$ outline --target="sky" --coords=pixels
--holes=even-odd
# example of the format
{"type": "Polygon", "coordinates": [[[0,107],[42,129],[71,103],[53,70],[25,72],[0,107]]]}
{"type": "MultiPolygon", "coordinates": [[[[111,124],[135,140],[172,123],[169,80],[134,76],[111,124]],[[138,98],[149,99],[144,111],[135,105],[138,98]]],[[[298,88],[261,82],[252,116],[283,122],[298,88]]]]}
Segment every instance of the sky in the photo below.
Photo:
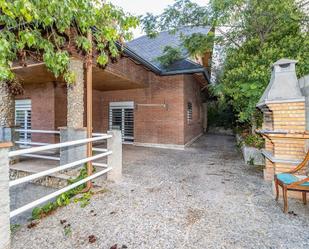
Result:
{"type": "MultiPolygon", "coordinates": [[[[115,5],[122,7],[125,11],[132,13],[130,14],[139,15],[143,15],[149,12],[153,14],[158,14],[162,13],[165,8],[169,5],[172,5],[174,2],[174,0],[108,0],[115,5]]],[[[207,1],[208,0],[192,0],[192,2],[194,2],[200,5],[206,5],[207,1]]],[[[139,29],[134,31],[134,37],[136,38],[139,36],[143,35],[142,31],[139,29]]]]}

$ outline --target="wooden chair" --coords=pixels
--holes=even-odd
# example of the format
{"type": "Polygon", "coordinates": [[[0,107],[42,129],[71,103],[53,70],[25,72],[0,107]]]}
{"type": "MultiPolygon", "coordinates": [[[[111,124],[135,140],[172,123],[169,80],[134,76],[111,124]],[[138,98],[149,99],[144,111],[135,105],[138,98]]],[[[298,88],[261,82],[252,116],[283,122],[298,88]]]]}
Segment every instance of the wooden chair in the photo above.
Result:
{"type": "Polygon", "coordinates": [[[304,159],[297,167],[290,171],[289,172],[276,174],[274,177],[276,192],[276,201],[278,201],[279,195],[279,186],[283,187],[282,188],[283,194],[284,208],[283,210],[285,214],[288,210],[288,202],[287,191],[295,191],[302,192],[302,197],[304,205],[306,205],[307,204],[306,193],[309,192],[309,177],[305,175],[300,175],[294,174],[298,172],[306,166],[309,160],[309,151],[308,151],[304,159]]]}

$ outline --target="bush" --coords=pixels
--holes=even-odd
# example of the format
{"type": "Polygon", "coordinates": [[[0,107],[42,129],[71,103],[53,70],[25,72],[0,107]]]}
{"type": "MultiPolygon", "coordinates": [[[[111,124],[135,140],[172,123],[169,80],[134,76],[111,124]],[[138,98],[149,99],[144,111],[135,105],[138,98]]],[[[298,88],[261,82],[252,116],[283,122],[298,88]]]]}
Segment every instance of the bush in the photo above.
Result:
{"type": "Polygon", "coordinates": [[[249,134],[244,137],[244,144],[248,146],[254,147],[260,149],[264,148],[264,144],[265,144],[264,140],[261,136],[254,134],[249,134]]]}
{"type": "Polygon", "coordinates": [[[231,107],[220,101],[211,101],[213,102],[208,102],[208,123],[209,127],[224,127],[225,129],[229,128],[233,128],[235,117],[234,119],[234,114],[231,107]]]}
{"type": "MultiPolygon", "coordinates": [[[[78,194],[81,193],[82,190],[86,188],[86,184],[84,183],[58,196],[55,201],[49,202],[41,207],[37,207],[32,210],[32,219],[35,220],[42,218],[50,214],[58,208],[70,204],[72,198],[78,194]]],[[[87,177],[87,172],[86,165],[84,165],[84,167],[80,170],[79,174],[76,178],[67,180],[69,185],[77,182],[87,177]]],[[[74,202],[79,202],[81,203],[81,207],[84,207],[89,204],[89,201],[91,196],[91,192],[83,193],[82,197],[74,199],[74,202]]],[[[95,173],[95,168],[94,171],[95,173]]]]}

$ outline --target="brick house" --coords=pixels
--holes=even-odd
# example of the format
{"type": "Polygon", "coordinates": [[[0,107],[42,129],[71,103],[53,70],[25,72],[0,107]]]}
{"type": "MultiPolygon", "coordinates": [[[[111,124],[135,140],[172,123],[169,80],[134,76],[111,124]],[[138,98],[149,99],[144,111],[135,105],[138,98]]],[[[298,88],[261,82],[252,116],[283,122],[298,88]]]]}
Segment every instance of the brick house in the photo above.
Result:
{"type": "MultiPolygon", "coordinates": [[[[144,36],[127,43],[124,49],[124,55],[115,63],[110,63],[104,70],[97,67],[93,67],[93,132],[105,132],[110,129],[121,129],[123,136],[123,141],[137,145],[182,148],[200,136],[203,132],[202,92],[206,88],[209,81],[209,67],[208,62],[211,57],[211,53],[206,53],[199,63],[188,58],[186,50],[182,49],[184,59],[175,62],[167,67],[160,65],[156,58],[162,54],[162,50],[166,45],[181,46],[181,33],[190,34],[200,32],[207,34],[210,28],[185,28],[174,35],[167,32],[161,32],[155,40],[144,36]]],[[[48,72],[43,64],[37,64],[30,67],[16,67],[15,72],[23,83],[24,91],[23,95],[15,97],[15,122],[23,128],[46,130],[56,130],[60,127],[67,126],[67,93],[68,89],[64,81],[60,79],[56,79],[48,72]]],[[[22,133],[23,138],[41,142],[49,142],[53,138],[32,134],[22,133]]],[[[86,117],[84,110],[84,127],[86,117]]]]}

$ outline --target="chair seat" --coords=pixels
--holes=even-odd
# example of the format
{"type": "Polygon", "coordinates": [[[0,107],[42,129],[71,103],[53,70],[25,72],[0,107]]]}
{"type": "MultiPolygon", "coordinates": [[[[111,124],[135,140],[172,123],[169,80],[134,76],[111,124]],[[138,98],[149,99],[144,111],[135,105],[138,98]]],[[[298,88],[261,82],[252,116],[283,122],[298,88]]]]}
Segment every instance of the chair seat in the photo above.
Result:
{"type": "MultiPolygon", "coordinates": [[[[296,176],[292,174],[286,173],[281,173],[276,175],[278,180],[285,184],[286,185],[288,185],[301,180],[307,177],[305,176],[296,176]]],[[[309,181],[307,182],[306,182],[300,185],[300,186],[304,186],[309,187],[309,181]]]]}

